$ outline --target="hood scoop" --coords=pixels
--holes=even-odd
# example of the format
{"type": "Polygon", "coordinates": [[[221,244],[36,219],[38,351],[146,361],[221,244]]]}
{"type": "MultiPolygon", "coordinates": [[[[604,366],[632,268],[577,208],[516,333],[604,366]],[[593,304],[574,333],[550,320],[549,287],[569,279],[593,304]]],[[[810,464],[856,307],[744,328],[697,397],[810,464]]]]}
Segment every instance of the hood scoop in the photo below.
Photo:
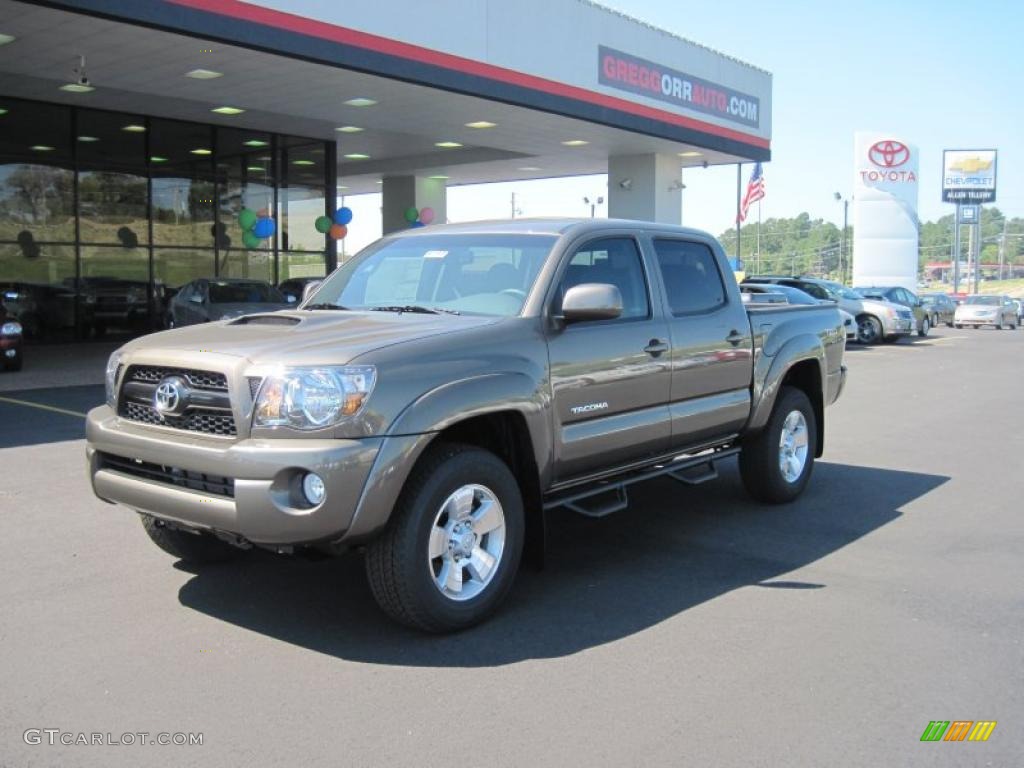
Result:
{"type": "Polygon", "coordinates": [[[232,326],[239,325],[256,325],[279,326],[293,326],[302,322],[301,318],[272,314],[268,315],[250,315],[241,317],[227,324],[232,326]]]}

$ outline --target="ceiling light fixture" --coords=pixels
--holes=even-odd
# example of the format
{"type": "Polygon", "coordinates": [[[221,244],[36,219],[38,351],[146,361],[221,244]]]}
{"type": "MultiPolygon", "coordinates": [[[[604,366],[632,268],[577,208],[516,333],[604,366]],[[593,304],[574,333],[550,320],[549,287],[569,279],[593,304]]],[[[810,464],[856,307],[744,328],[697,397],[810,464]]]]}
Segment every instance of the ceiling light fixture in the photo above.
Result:
{"type": "Polygon", "coordinates": [[[456,148],[464,146],[461,143],[453,141],[443,141],[439,142],[435,142],[435,146],[439,148],[456,148]]]}
{"type": "Polygon", "coordinates": [[[0,116],[4,115],[8,113],[8,110],[5,108],[0,108],[0,116]]]}
{"type": "Polygon", "coordinates": [[[366,107],[375,105],[378,103],[376,100],[364,97],[358,97],[343,101],[344,104],[355,107],[366,107]]]}
{"type": "Polygon", "coordinates": [[[189,151],[192,154],[202,156],[207,156],[212,154],[212,150],[205,148],[197,148],[189,151]]]}
{"type": "Polygon", "coordinates": [[[60,86],[59,90],[71,93],[86,93],[94,91],[95,87],[92,86],[87,83],[68,83],[60,86]]]}
{"type": "Polygon", "coordinates": [[[206,69],[198,68],[185,73],[185,76],[191,78],[199,80],[206,80],[215,79],[223,76],[223,73],[206,69]]]}
{"type": "Polygon", "coordinates": [[[149,161],[154,164],[167,162],[167,158],[160,156],[150,156],[149,161]]]}
{"type": "Polygon", "coordinates": [[[534,172],[543,170],[542,168],[534,166],[526,166],[518,168],[518,170],[526,172],[534,172]]]}
{"type": "Polygon", "coordinates": [[[355,160],[363,160],[370,159],[370,155],[359,153],[350,153],[344,155],[344,159],[355,160]]]}
{"type": "Polygon", "coordinates": [[[122,127],[122,131],[133,133],[141,133],[146,131],[146,127],[142,125],[134,124],[130,124],[122,127]]]}
{"type": "Polygon", "coordinates": [[[449,176],[440,174],[436,175],[433,175],[427,178],[429,178],[435,180],[445,180],[449,179],[449,176]]]}
{"type": "Polygon", "coordinates": [[[46,152],[53,151],[54,147],[46,145],[34,145],[30,147],[31,150],[39,152],[46,152]]]}
{"type": "Polygon", "coordinates": [[[247,166],[245,170],[252,172],[265,172],[265,168],[261,166],[247,166]]]}
{"type": "Polygon", "coordinates": [[[240,114],[245,112],[245,109],[229,106],[222,106],[209,110],[214,113],[231,116],[240,114]]]}
{"type": "Polygon", "coordinates": [[[98,137],[85,135],[81,135],[76,138],[80,142],[84,142],[88,143],[100,141],[98,137]]]}
{"type": "Polygon", "coordinates": [[[5,45],[10,43],[16,40],[17,38],[11,35],[0,33],[0,45],[5,45]]]}
{"type": "Polygon", "coordinates": [[[698,157],[702,155],[702,153],[698,151],[686,151],[684,152],[680,152],[679,155],[680,157],[687,158],[698,157]]]}
{"type": "Polygon", "coordinates": [[[577,139],[562,141],[561,144],[568,147],[578,147],[583,146],[589,144],[589,142],[585,140],[577,139]]]}
{"type": "Polygon", "coordinates": [[[488,129],[493,128],[497,126],[497,124],[492,122],[486,121],[477,121],[473,122],[465,123],[465,126],[470,128],[477,129],[488,129]]]}
{"type": "Polygon", "coordinates": [[[269,142],[262,140],[255,139],[251,139],[244,142],[243,141],[243,145],[248,147],[259,148],[268,146],[269,142]]]}
{"type": "Polygon", "coordinates": [[[343,126],[339,126],[334,129],[338,132],[352,134],[361,132],[365,129],[357,126],[348,125],[343,126]]]}
{"type": "Polygon", "coordinates": [[[298,166],[311,166],[316,164],[313,160],[305,159],[297,159],[292,161],[292,164],[298,166]]]}

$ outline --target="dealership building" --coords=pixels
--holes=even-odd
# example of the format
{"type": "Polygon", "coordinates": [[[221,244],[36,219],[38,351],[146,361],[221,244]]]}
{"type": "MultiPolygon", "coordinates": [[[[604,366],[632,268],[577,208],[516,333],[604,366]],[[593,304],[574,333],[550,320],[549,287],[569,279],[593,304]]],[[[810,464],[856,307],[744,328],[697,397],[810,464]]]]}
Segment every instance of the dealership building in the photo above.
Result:
{"type": "Polygon", "coordinates": [[[0,0],[0,294],[38,341],[83,338],[107,332],[138,332],[160,326],[172,290],[199,277],[251,277],[273,282],[325,274],[337,264],[338,242],[315,226],[318,217],[334,215],[339,195],[382,193],[381,226],[385,233],[407,226],[406,212],[431,207],[435,222],[446,220],[446,189],[452,185],[608,173],[608,214],[613,217],[680,223],[682,168],[769,160],[771,132],[771,75],[761,69],[585,0],[454,0],[339,3],[328,0],[46,0],[0,0]],[[272,222],[259,239],[243,228],[244,208],[272,222]]]}

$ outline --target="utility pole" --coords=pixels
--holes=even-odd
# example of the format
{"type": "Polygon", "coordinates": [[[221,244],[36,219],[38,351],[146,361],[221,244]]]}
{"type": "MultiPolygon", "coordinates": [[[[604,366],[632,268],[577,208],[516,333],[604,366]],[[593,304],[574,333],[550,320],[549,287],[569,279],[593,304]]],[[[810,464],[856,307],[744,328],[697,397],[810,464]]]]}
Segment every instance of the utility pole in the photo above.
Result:
{"type": "Polygon", "coordinates": [[[1008,221],[1004,213],[1003,222],[1003,232],[1000,240],[999,253],[999,279],[1001,282],[1004,278],[1005,248],[1007,233],[1007,225],[1008,221]]]}

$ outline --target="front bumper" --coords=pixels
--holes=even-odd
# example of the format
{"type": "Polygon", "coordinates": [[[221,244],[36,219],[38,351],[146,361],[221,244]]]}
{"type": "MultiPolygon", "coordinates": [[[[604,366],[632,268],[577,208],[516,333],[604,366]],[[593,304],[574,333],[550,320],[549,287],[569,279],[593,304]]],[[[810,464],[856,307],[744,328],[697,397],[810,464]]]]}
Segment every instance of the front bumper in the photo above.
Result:
{"type": "Polygon", "coordinates": [[[328,439],[245,439],[233,442],[189,433],[168,437],[168,430],[157,430],[118,418],[106,405],[91,410],[86,420],[87,456],[93,490],[99,498],[190,527],[218,531],[264,546],[301,544],[340,540],[350,527],[372,469],[384,442],[400,438],[328,439]],[[182,476],[195,472],[233,480],[233,494],[213,492],[112,468],[107,455],[136,462],[142,467],[153,465],[182,476]],[[321,504],[312,508],[303,502],[299,489],[303,473],[314,472],[324,479],[327,494],[321,504]]]}
{"type": "Polygon", "coordinates": [[[902,335],[909,335],[916,331],[915,321],[913,317],[907,318],[897,317],[892,319],[888,318],[883,319],[883,328],[885,336],[902,335]]]}

